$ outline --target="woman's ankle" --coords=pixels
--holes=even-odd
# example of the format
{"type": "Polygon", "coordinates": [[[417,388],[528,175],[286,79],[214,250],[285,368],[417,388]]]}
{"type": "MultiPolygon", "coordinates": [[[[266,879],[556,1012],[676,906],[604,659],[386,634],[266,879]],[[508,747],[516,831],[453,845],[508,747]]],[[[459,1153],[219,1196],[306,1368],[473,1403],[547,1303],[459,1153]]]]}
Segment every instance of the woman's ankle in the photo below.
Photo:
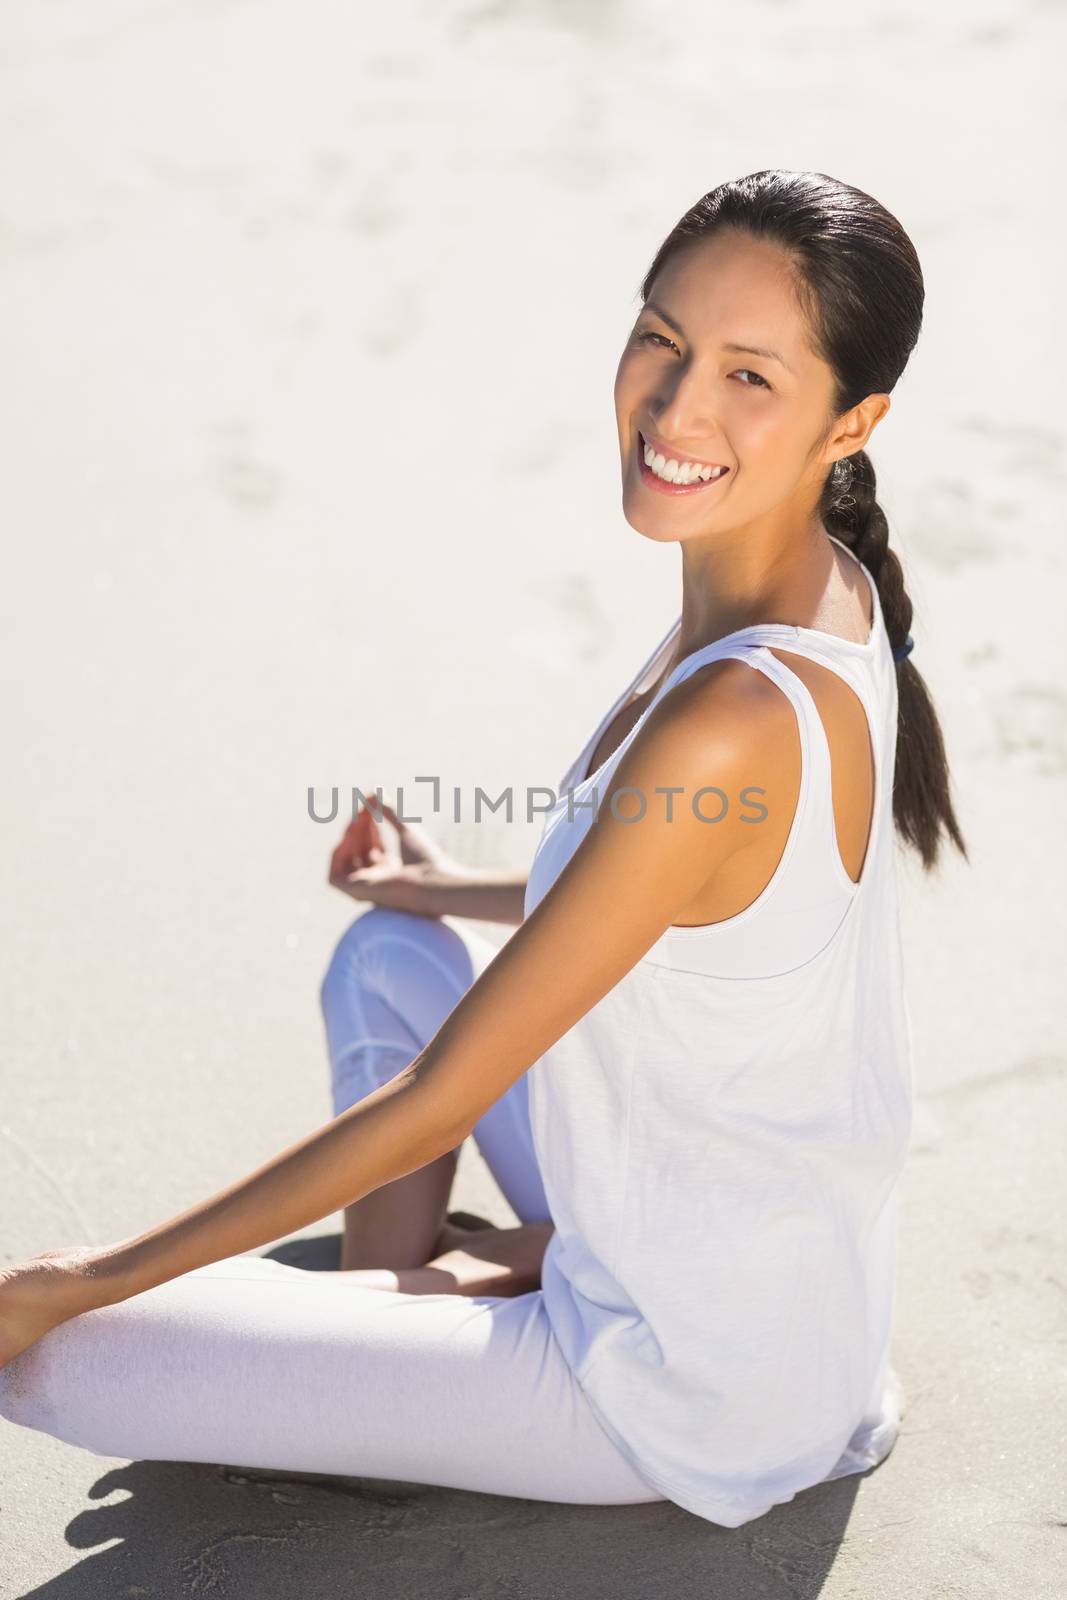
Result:
{"type": "Polygon", "coordinates": [[[447,1240],[458,1238],[462,1241],[441,1251],[422,1266],[396,1269],[343,1269],[339,1275],[352,1285],[412,1294],[439,1294],[516,1296],[540,1288],[543,1255],[554,1228],[551,1222],[534,1222],[511,1227],[466,1230],[447,1223],[441,1237],[447,1240]]]}
{"type": "Polygon", "coordinates": [[[542,1259],[553,1230],[552,1222],[536,1222],[505,1228],[495,1228],[466,1232],[461,1242],[443,1251],[426,1264],[424,1272],[438,1271],[455,1279],[456,1288],[443,1291],[472,1295],[484,1294],[517,1295],[540,1289],[542,1259]]]}

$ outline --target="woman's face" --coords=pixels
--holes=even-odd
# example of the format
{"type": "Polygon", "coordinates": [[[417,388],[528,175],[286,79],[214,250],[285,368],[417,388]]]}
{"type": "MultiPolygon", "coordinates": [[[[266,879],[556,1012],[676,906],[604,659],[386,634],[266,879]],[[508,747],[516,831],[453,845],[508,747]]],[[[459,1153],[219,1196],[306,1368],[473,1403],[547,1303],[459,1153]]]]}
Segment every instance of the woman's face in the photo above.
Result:
{"type": "Polygon", "coordinates": [[[621,455],[624,515],[636,531],[658,540],[684,540],[749,525],[773,512],[810,515],[835,452],[827,441],[834,385],[832,370],[811,349],[784,253],[776,246],[731,230],[685,246],[663,267],[627,341],[617,372],[614,394],[621,455]],[[664,482],[645,461],[647,449],[669,460],[728,470],[710,478],[679,470],[683,482],[664,482]]]}

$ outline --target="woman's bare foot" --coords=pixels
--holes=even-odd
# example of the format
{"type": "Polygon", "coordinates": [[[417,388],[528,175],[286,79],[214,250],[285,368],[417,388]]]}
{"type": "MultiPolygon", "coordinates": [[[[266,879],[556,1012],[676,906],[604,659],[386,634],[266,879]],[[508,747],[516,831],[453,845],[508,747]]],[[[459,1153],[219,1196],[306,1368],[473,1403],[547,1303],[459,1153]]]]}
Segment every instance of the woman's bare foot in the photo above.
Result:
{"type": "Polygon", "coordinates": [[[505,1228],[468,1229],[446,1221],[438,1243],[438,1253],[422,1271],[451,1274],[455,1280],[455,1288],[443,1291],[472,1295],[483,1294],[518,1295],[540,1288],[543,1256],[554,1229],[551,1221],[532,1222],[505,1228]]]}
{"type": "Polygon", "coordinates": [[[436,1239],[431,1259],[435,1259],[439,1256],[451,1250],[461,1248],[471,1239],[476,1237],[480,1233],[497,1233],[501,1231],[489,1223],[478,1220],[478,1226],[473,1226],[459,1219],[472,1214],[465,1213],[450,1213],[444,1222],[436,1239]]]}
{"type": "Polygon", "coordinates": [[[363,1269],[338,1272],[336,1277],[355,1286],[398,1291],[405,1293],[448,1293],[472,1296],[483,1295],[516,1296],[539,1288],[544,1252],[554,1229],[550,1220],[503,1228],[467,1229],[446,1221],[438,1241],[438,1254],[423,1267],[393,1271],[386,1269],[363,1269]]]}

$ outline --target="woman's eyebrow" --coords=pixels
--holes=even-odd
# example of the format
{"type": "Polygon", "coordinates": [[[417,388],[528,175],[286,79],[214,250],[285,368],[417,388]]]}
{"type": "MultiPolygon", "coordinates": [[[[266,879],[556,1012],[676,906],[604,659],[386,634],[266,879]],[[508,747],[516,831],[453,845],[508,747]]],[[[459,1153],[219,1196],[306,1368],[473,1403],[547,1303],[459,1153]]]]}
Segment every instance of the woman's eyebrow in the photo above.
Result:
{"type": "Polygon", "coordinates": [[[747,346],[736,343],[724,343],[721,348],[728,351],[738,353],[748,353],[775,361],[792,374],[793,370],[789,365],[779,354],[766,348],[747,346]]]}
{"type": "MultiPolygon", "coordinates": [[[[722,344],[721,348],[732,353],[748,353],[778,362],[786,370],[792,373],[793,369],[789,365],[777,352],[763,347],[748,346],[738,343],[731,342],[722,344]]],[[[685,334],[681,325],[656,303],[650,299],[645,303],[644,310],[651,311],[679,334],[685,334]]]]}

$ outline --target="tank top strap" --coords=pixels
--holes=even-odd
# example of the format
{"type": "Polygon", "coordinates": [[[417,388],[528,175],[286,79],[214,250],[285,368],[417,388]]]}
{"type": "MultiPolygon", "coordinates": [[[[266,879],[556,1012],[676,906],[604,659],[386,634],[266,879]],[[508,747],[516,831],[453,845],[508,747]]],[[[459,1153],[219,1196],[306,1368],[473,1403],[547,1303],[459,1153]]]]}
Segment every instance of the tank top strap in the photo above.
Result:
{"type": "Polygon", "coordinates": [[[655,675],[655,671],[667,652],[669,646],[681,623],[679,618],[668,629],[634,676],[601,717],[586,739],[580,750],[559,780],[558,789],[562,793],[585,775],[592,753],[609,723],[627,702],[637,693],[643,692],[655,675]]]}
{"type": "MultiPolygon", "coordinates": [[[[765,642],[759,636],[764,630],[752,628],[752,638],[744,642],[717,641],[691,654],[678,664],[661,687],[657,699],[710,661],[730,658],[741,659],[776,683],[790,701],[796,714],[801,747],[801,777],[794,817],[780,866],[805,882],[808,892],[825,893],[829,884],[849,892],[856,887],[841,862],[833,807],[831,755],[825,728],[813,696],[799,675],[773,654],[770,644],[809,655],[803,645],[791,640],[788,645],[773,631],[765,642]]],[[[822,651],[817,659],[830,666],[822,651]]]]}

